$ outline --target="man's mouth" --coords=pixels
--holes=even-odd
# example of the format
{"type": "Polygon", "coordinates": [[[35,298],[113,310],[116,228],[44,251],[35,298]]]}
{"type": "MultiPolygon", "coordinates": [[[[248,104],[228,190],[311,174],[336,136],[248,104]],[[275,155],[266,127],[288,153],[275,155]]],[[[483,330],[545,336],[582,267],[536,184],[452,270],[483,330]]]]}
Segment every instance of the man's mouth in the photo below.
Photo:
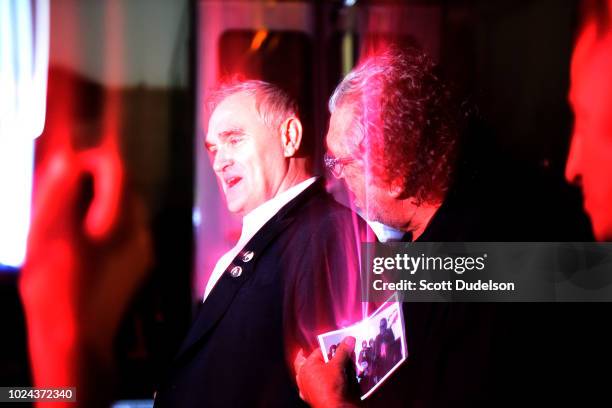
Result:
{"type": "Polygon", "coordinates": [[[233,176],[225,179],[225,182],[228,188],[228,189],[233,187],[237,184],[242,180],[242,178],[237,176],[233,176]]]}

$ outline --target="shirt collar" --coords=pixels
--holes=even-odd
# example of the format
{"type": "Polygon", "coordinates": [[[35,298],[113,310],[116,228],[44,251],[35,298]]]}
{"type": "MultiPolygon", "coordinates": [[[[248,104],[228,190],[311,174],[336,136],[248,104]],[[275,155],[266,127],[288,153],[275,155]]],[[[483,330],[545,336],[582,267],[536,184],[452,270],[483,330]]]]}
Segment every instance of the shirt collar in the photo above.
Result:
{"type": "Polygon", "coordinates": [[[374,232],[379,241],[383,243],[388,242],[394,242],[401,241],[405,234],[404,231],[397,230],[384,224],[374,221],[366,220],[368,224],[374,232]]]}
{"type": "Polygon", "coordinates": [[[248,240],[282,208],[310,186],[316,181],[317,177],[312,177],[293,186],[257,207],[244,216],[241,236],[240,241],[248,240]]]}

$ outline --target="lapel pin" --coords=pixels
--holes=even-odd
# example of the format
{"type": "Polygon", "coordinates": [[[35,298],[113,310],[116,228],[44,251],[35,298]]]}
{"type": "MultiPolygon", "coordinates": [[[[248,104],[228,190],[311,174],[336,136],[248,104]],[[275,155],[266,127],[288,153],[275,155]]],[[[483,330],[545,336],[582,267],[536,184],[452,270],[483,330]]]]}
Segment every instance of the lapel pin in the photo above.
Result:
{"type": "Polygon", "coordinates": [[[254,255],[254,252],[252,251],[246,251],[242,257],[242,261],[246,263],[253,259],[254,255]]]}
{"type": "Polygon", "coordinates": [[[242,268],[239,266],[235,266],[229,272],[232,277],[236,278],[242,275],[242,268]]]}

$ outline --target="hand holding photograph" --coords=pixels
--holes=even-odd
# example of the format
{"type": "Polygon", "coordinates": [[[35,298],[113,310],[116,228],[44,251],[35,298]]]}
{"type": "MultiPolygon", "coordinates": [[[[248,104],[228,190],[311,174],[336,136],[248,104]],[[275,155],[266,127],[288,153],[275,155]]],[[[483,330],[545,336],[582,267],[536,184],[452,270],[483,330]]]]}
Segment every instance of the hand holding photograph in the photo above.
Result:
{"type": "Polygon", "coordinates": [[[319,335],[318,339],[323,356],[326,363],[333,357],[338,346],[345,337],[351,336],[356,338],[354,355],[352,357],[355,364],[355,370],[360,390],[360,397],[362,401],[374,392],[408,357],[407,342],[401,305],[397,300],[397,294],[394,294],[370,316],[351,326],[319,335]]]}

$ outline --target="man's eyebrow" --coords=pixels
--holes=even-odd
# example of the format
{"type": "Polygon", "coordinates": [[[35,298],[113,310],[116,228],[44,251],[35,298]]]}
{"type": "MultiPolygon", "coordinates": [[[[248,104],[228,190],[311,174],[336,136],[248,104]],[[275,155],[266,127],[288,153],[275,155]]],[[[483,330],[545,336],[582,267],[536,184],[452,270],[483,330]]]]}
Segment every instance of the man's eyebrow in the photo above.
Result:
{"type": "MultiPolygon", "coordinates": [[[[233,128],[220,132],[218,136],[218,137],[220,141],[223,141],[232,136],[240,136],[245,134],[244,130],[240,128],[233,128]]],[[[205,148],[209,151],[216,146],[216,144],[211,142],[205,141],[205,148]]]]}
{"type": "Polygon", "coordinates": [[[240,136],[245,134],[244,130],[241,128],[233,128],[220,132],[219,135],[218,135],[220,139],[225,139],[229,137],[238,135],[240,136]]]}

